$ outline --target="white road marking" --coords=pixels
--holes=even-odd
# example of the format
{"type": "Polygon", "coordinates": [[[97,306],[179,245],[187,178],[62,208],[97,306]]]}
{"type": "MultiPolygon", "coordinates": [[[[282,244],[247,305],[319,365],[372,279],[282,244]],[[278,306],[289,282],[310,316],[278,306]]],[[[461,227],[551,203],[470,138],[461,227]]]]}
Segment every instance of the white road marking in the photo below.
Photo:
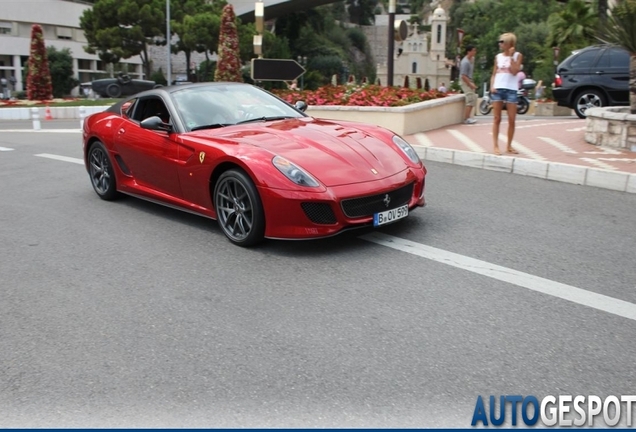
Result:
{"type": "Polygon", "coordinates": [[[584,161],[603,169],[612,170],[617,170],[617,168],[611,165],[596,159],[590,158],[580,158],[580,160],[584,161]]]}
{"type": "Polygon", "coordinates": [[[447,131],[457,139],[471,151],[481,153],[487,152],[481,146],[470,139],[469,137],[457,130],[451,129],[447,131]]]}
{"type": "Polygon", "coordinates": [[[558,149],[566,153],[576,154],[578,152],[571,148],[551,138],[547,137],[537,137],[537,138],[558,149]]]}
{"type": "Polygon", "coordinates": [[[13,151],[14,149],[12,148],[0,147],[0,151],[6,152],[7,151],[13,151]]]}
{"type": "MultiPolygon", "coordinates": [[[[521,129],[539,127],[559,125],[571,123],[578,123],[581,121],[565,121],[544,123],[526,124],[533,120],[526,120],[521,124],[519,124],[520,120],[518,116],[517,118],[516,125],[516,129],[521,129]]],[[[505,114],[502,118],[502,124],[505,123],[505,114]]],[[[535,120],[538,121],[539,119],[535,120]]]]}
{"type": "Polygon", "coordinates": [[[610,148],[602,147],[598,147],[600,151],[588,151],[584,153],[589,154],[597,154],[612,155],[616,155],[621,154],[621,151],[612,149],[610,148]]]}
{"type": "MultiPolygon", "coordinates": [[[[514,140],[512,142],[512,147],[527,156],[533,159],[538,160],[547,160],[537,153],[514,140]]],[[[507,138],[504,134],[500,133],[499,136],[499,140],[503,142],[503,143],[507,145],[507,138]]],[[[506,153],[506,149],[504,146],[502,153],[506,153]]]]}
{"type": "Polygon", "coordinates": [[[426,147],[433,147],[434,143],[423,133],[418,133],[414,135],[420,145],[426,147]]]}
{"type": "Polygon", "coordinates": [[[593,292],[526,273],[440,249],[396,237],[376,232],[359,237],[365,240],[381,245],[465,270],[541,293],[562,299],[636,321],[636,304],[593,292]]]}
{"type": "Polygon", "coordinates": [[[37,154],[34,156],[52,159],[61,161],[74,163],[84,165],[84,160],[82,159],[75,158],[63,156],[44,153],[42,154],[37,154]]]}
{"type": "Polygon", "coordinates": [[[566,129],[567,132],[575,132],[582,131],[586,130],[586,127],[579,127],[581,128],[566,129]]]}
{"type": "Polygon", "coordinates": [[[630,163],[635,163],[636,161],[636,159],[632,158],[603,158],[601,157],[597,159],[603,161],[608,161],[613,162],[620,161],[630,163]]]}

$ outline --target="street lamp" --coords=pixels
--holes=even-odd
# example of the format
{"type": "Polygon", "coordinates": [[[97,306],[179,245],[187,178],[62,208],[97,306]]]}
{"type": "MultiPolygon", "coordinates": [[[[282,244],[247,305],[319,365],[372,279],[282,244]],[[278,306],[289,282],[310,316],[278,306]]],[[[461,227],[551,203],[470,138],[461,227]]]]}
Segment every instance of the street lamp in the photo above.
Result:
{"type": "Polygon", "coordinates": [[[254,35],[253,39],[254,53],[255,54],[262,58],[262,45],[263,43],[262,39],[262,35],[264,30],[264,3],[261,1],[257,1],[255,4],[255,24],[256,30],[259,34],[254,35]]]}
{"type": "MultiPolygon", "coordinates": [[[[170,0],[166,0],[166,27],[167,49],[167,84],[171,86],[171,40],[170,19],[171,19],[170,14],[170,0]]],[[[145,78],[148,79],[150,78],[145,78]]]]}
{"type": "Polygon", "coordinates": [[[389,14],[388,33],[388,52],[387,75],[387,86],[393,86],[394,64],[394,33],[396,5],[396,0],[389,0],[389,6],[388,10],[389,14]]]}

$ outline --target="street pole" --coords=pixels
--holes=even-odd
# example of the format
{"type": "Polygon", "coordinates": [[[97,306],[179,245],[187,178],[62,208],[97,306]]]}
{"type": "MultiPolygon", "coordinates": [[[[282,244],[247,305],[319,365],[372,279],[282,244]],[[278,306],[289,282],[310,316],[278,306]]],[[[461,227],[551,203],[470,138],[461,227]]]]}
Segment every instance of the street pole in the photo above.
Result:
{"type": "Polygon", "coordinates": [[[166,0],[166,27],[167,49],[167,85],[171,85],[171,53],[170,18],[170,0],[166,0]]]}
{"type": "Polygon", "coordinates": [[[389,0],[389,12],[388,35],[388,51],[387,74],[387,86],[393,86],[394,70],[394,33],[396,4],[396,0],[389,0]]]}

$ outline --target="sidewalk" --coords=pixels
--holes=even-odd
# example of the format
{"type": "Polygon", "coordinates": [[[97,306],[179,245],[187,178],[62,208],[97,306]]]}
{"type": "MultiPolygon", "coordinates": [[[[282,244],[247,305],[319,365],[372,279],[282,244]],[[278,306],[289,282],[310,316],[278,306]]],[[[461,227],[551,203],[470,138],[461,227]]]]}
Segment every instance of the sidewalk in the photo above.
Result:
{"type": "Polygon", "coordinates": [[[504,155],[498,156],[493,153],[492,130],[493,116],[477,116],[477,123],[472,125],[461,124],[403,137],[414,146],[423,159],[485,169],[495,170],[571,183],[598,187],[632,193],[636,193],[636,152],[596,146],[587,143],[584,138],[586,122],[576,117],[550,117],[518,116],[513,146],[519,153],[514,155],[504,153],[506,149],[507,120],[505,114],[500,125],[499,146],[504,155]]]}

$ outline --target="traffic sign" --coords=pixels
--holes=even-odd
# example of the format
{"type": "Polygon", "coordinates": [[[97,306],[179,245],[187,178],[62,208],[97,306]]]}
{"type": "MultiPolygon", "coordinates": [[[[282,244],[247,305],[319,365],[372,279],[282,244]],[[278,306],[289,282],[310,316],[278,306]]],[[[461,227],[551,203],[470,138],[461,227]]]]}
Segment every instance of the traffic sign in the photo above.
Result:
{"type": "Polygon", "coordinates": [[[298,63],[292,59],[269,59],[255,58],[251,60],[251,78],[256,81],[292,81],[304,74],[306,70],[298,63]]]}

